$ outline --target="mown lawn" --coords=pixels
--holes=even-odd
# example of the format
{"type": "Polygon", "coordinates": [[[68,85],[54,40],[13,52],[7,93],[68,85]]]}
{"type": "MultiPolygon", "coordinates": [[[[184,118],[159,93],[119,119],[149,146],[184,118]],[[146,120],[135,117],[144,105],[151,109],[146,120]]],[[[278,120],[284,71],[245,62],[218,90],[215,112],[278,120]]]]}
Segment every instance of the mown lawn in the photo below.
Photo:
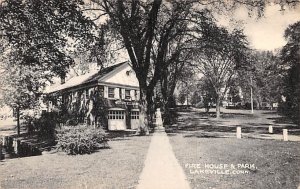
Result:
{"type": "Polygon", "coordinates": [[[109,142],[110,149],[103,149],[98,152],[88,155],[83,155],[71,156],[61,152],[50,151],[40,156],[36,156],[13,159],[7,159],[0,162],[0,188],[48,188],[73,188],[105,188],[115,188],[119,189],[126,188],[135,188],[138,182],[139,176],[143,168],[145,159],[150,141],[151,136],[145,136],[141,137],[135,136],[130,137],[118,137],[109,142]]]}
{"type": "Polygon", "coordinates": [[[181,122],[177,124],[177,129],[168,129],[168,135],[175,155],[185,172],[192,188],[198,188],[202,189],[212,188],[221,189],[248,188],[293,189],[297,189],[300,184],[300,142],[286,142],[279,140],[253,139],[249,138],[235,139],[235,126],[232,130],[231,126],[237,123],[243,127],[246,123],[249,128],[250,132],[257,133],[257,129],[262,131],[264,125],[274,124],[271,119],[266,119],[272,115],[262,116],[257,114],[252,118],[246,114],[238,115],[228,116],[220,122],[209,117],[199,116],[199,112],[181,113],[181,122]],[[207,168],[204,164],[214,164],[211,166],[217,166],[221,164],[227,164],[229,168],[207,168]],[[250,167],[238,167],[238,164],[252,164],[256,168],[250,167]],[[200,170],[210,170],[206,172],[200,170]],[[212,170],[219,170],[219,172],[213,171],[212,170]],[[236,170],[240,171],[238,175],[236,170]],[[230,167],[232,164],[235,168],[230,167]],[[230,170],[227,172],[223,171],[230,170]]]}
{"type": "Polygon", "coordinates": [[[199,188],[203,189],[212,188],[226,189],[241,188],[254,188],[287,189],[296,189],[300,183],[300,153],[299,142],[287,142],[271,140],[248,139],[220,138],[197,138],[196,136],[190,137],[183,134],[177,134],[169,137],[176,157],[183,168],[191,184],[192,188],[199,188]],[[200,168],[198,170],[204,169],[205,164],[213,164],[217,165],[222,164],[233,164],[237,166],[237,164],[254,164],[257,169],[247,169],[242,168],[237,170],[247,170],[249,173],[233,175],[226,175],[198,173],[187,164],[199,164],[200,168]]]}

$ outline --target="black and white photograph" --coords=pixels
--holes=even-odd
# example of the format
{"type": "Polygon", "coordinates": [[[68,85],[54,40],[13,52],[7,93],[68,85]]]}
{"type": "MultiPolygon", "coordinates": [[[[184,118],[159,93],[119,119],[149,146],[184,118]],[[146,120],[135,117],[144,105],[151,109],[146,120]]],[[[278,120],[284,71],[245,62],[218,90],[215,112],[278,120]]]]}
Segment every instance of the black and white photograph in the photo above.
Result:
{"type": "Polygon", "coordinates": [[[0,189],[300,189],[300,0],[0,0],[0,189]]]}

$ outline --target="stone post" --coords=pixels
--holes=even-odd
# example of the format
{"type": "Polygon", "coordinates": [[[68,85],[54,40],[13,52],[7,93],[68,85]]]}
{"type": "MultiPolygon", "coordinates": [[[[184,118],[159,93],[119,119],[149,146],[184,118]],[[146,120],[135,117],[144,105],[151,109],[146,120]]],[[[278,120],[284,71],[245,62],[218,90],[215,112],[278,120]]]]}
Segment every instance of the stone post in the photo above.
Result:
{"type": "Polygon", "coordinates": [[[242,138],[241,127],[237,127],[236,132],[236,136],[239,140],[240,139],[242,138]]]}
{"type": "Polygon", "coordinates": [[[271,126],[269,126],[269,130],[268,128],[269,133],[273,133],[273,127],[271,126]]]}
{"type": "Polygon", "coordinates": [[[13,142],[14,153],[18,155],[19,155],[20,151],[20,140],[16,139],[14,139],[13,142]]]}
{"type": "Polygon", "coordinates": [[[288,129],[283,129],[283,139],[284,141],[288,141],[288,129]]]}

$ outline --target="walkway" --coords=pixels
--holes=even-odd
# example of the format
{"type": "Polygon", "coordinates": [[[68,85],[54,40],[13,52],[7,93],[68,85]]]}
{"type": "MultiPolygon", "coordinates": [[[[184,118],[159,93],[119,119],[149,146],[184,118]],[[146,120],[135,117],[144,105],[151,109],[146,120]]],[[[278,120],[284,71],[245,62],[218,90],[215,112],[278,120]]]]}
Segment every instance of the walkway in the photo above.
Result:
{"type": "Polygon", "coordinates": [[[165,132],[155,132],[152,137],[147,156],[145,161],[145,165],[142,172],[140,176],[139,184],[137,188],[140,189],[189,189],[190,187],[183,170],[179,164],[174,154],[167,135],[165,132]]]}

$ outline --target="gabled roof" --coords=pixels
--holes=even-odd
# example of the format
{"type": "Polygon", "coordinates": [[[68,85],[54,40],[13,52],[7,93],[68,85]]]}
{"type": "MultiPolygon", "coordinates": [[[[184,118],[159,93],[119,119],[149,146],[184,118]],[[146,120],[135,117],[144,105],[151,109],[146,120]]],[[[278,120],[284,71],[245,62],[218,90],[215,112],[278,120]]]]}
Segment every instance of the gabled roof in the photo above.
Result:
{"type": "Polygon", "coordinates": [[[114,71],[123,65],[128,64],[128,62],[127,61],[108,67],[104,68],[99,71],[96,71],[92,72],[82,75],[74,77],[70,79],[63,84],[52,86],[46,91],[47,94],[57,92],[64,90],[81,85],[89,84],[90,83],[97,82],[98,80],[114,71]]]}

